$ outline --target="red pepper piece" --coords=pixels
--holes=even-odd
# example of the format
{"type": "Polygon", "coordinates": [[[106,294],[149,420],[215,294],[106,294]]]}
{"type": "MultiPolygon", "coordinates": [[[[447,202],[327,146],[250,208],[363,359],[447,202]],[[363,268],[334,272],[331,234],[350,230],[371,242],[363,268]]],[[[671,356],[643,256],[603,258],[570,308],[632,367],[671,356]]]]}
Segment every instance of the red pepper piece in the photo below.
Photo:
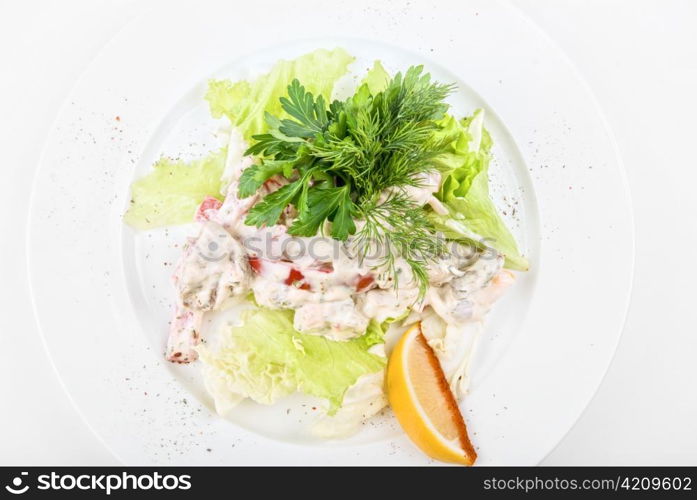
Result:
{"type": "Polygon", "coordinates": [[[304,276],[301,272],[294,268],[291,268],[289,274],[284,283],[290,286],[296,286],[302,290],[310,290],[310,285],[304,282],[304,276]]]}
{"type": "Polygon", "coordinates": [[[323,263],[319,266],[317,270],[320,272],[327,273],[331,273],[334,271],[333,264],[330,262],[326,262],[328,263],[323,263]]]}
{"type": "Polygon", "coordinates": [[[356,288],[356,292],[359,293],[368,290],[373,285],[374,281],[373,276],[369,275],[360,276],[357,283],[356,288]]]}
{"type": "Polygon", "coordinates": [[[262,264],[261,260],[257,257],[249,257],[248,259],[250,266],[254,272],[259,273],[257,274],[261,273],[262,264]]]}
{"type": "Polygon", "coordinates": [[[222,206],[222,202],[215,198],[210,196],[206,196],[199,206],[196,213],[195,218],[196,221],[203,222],[210,220],[210,211],[214,212],[218,210],[222,206]]]}

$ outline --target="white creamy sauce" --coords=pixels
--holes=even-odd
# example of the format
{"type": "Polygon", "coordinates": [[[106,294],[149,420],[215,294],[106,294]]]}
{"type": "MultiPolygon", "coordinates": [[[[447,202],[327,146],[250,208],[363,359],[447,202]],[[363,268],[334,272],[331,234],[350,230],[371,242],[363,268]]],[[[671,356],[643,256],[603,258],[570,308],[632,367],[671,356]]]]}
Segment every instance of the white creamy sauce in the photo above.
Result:
{"type": "Polygon", "coordinates": [[[178,294],[180,305],[188,309],[198,311],[206,311],[220,308],[228,298],[244,293],[250,277],[249,267],[244,249],[221,225],[211,221],[206,221],[200,225],[200,234],[185,245],[184,253],[177,266],[174,277],[174,283],[178,294]]]}
{"type": "Polygon", "coordinates": [[[417,186],[408,186],[404,187],[404,191],[407,196],[417,204],[422,206],[428,203],[433,196],[433,193],[437,192],[439,189],[441,181],[441,176],[439,172],[428,172],[416,176],[418,184],[417,186]]]}
{"type": "Polygon", "coordinates": [[[357,301],[357,306],[363,314],[370,318],[374,318],[380,323],[390,319],[394,319],[402,317],[416,304],[419,293],[419,289],[415,287],[396,289],[377,289],[371,290],[361,295],[357,301]]]}
{"type": "Polygon", "coordinates": [[[300,332],[325,336],[333,340],[343,341],[363,334],[366,330],[369,320],[365,315],[358,311],[352,297],[342,300],[314,303],[306,303],[296,309],[294,317],[294,328],[300,332]]]}

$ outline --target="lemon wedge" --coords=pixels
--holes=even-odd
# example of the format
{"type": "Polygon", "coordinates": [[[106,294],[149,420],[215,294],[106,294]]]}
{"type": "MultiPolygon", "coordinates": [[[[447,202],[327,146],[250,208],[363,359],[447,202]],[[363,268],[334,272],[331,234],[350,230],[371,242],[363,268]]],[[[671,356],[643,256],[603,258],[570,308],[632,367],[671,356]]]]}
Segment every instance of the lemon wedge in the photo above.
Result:
{"type": "Polygon", "coordinates": [[[435,354],[421,332],[420,324],[417,323],[404,334],[395,347],[389,359],[386,378],[387,395],[391,406],[400,424],[408,436],[424,453],[437,460],[445,462],[472,466],[477,456],[468,436],[465,422],[435,354]]]}

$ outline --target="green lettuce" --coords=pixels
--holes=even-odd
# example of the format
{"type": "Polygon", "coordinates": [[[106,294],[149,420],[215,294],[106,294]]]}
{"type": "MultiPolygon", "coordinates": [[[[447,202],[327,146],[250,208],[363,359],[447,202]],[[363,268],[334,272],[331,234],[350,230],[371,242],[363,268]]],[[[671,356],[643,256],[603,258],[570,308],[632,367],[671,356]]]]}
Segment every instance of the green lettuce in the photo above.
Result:
{"type": "Polygon", "coordinates": [[[321,95],[329,103],[334,85],[339,78],[347,73],[349,64],[355,59],[340,47],[333,50],[320,49],[289,61],[281,60],[268,72],[252,82],[244,81],[232,82],[228,80],[210,80],[205,97],[209,104],[211,114],[216,118],[226,116],[232,124],[239,128],[247,141],[254,135],[261,134],[269,129],[264,117],[266,113],[283,118],[288,118],[281,106],[280,98],[286,96],[288,86],[294,79],[298,79],[308,92],[316,96],[321,95]]]}
{"type": "Polygon", "coordinates": [[[182,224],[192,222],[197,208],[206,196],[214,196],[220,198],[221,178],[225,165],[226,149],[224,148],[203,158],[187,162],[163,157],[154,164],[152,172],[134,182],[131,187],[131,199],[129,207],[124,216],[124,222],[137,229],[149,229],[162,226],[182,224]]]}
{"type": "Polygon", "coordinates": [[[334,414],[341,406],[345,392],[363,375],[378,372],[385,367],[385,358],[367,352],[371,346],[383,342],[384,331],[378,323],[372,321],[364,335],[345,342],[333,341],[324,337],[299,333],[293,327],[293,311],[257,308],[243,312],[243,325],[231,328],[223,333],[220,345],[215,351],[204,344],[197,347],[200,358],[205,365],[204,374],[216,383],[206,383],[216,400],[225,401],[230,399],[231,394],[250,398],[260,403],[271,404],[280,398],[297,391],[329,401],[329,415],[334,414]]]}
{"type": "Polygon", "coordinates": [[[373,66],[361,82],[361,84],[367,84],[371,94],[376,95],[384,90],[387,86],[390,80],[390,76],[379,60],[375,60],[373,66]]]}
{"type": "Polygon", "coordinates": [[[472,116],[458,121],[450,115],[443,119],[436,139],[448,143],[448,150],[437,159],[438,166],[444,174],[440,189],[436,196],[441,200],[450,212],[446,215],[431,213],[430,217],[437,230],[443,232],[446,238],[465,241],[479,245],[482,243],[502,253],[506,258],[506,267],[517,270],[527,270],[529,266],[527,260],[521,255],[515,240],[500,216],[489,194],[488,171],[492,141],[490,136],[483,126],[484,110],[477,110],[472,116]]]}

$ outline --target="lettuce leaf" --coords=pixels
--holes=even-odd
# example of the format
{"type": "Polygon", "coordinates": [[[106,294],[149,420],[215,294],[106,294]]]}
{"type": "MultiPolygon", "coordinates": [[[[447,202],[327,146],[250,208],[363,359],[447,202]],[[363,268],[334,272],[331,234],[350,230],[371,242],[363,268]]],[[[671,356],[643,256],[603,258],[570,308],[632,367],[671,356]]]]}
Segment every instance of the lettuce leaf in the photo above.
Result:
{"type": "Polygon", "coordinates": [[[221,177],[224,170],[226,157],[226,147],[203,158],[188,162],[163,157],[154,164],[152,172],[134,182],[131,187],[131,199],[129,207],[124,216],[124,222],[137,229],[150,229],[163,226],[189,223],[193,221],[196,210],[206,196],[220,197],[221,177]]]}
{"type": "Polygon", "coordinates": [[[379,60],[375,60],[372,68],[368,72],[362,81],[360,85],[367,84],[371,94],[376,95],[384,90],[387,86],[390,80],[390,76],[379,60]]]}
{"type": "Polygon", "coordinates": [[[203,344],[198,347],[199,358],[206,366],[204,373],[208,380],[206,384],[216,401],[216,407],[224,406],[230,399],[230,394],[248,397],[260,403],[271,404],[280,398],[296,391],[325,399],[329,402],[328,414],[332,415],[340,408],[346,391],[363,375],[381,371],[385,365],[385,359],[367,351],[371,346],[382,342],[383,330],[377,323],[371,323],[365,335],[345,342],[334,341],[318,336],[299,333],[293,329],[293,311],[258,308],[243,312],[243,325],[231,328],[223,334],[219,348],[214,350],[203,344]]]}
{"type": "Polygon", "coordinates": [[[449,144],[447,152],[437,159],[437,165],[444,173],[440,190],[436,195],[450,211],[448,215],[429,214],[437,230],[442,231],[446,238],[484,244],[502,253],[506,258],[506,267],[517,270],[527,270],[529,266],[527,260],[522,256],[512,235],[505,225],[489,195],[488,170],[492,141],[490,136],[483,126],[484,110],[477,110],[472,116],[459,121],[451,116],[444,118],[436,138],[449,144]]]}
{"type": "Polygon", "coordinates": [[[281,60],[268,72],[252,82],[244,81],[232,82],[228,80],[210,80],[205,97],[209,104],[211,113],[215,118],[226,116],[232,124],[238,127],[248,142],[253,135],[265,133],[268,129],[265,119],[266,112],[283,119],[288,117],[281,107],[279,99],[287,95],[287,86],[296,78],[300,81],[307,91],[316,96],[321,95],[329,102],[335,82],[348,71],[348,65],[355,59],[340,47],[333,50],[320,49],[289,61],[281,60]]]}
{"type": "Polygon", "coordinates": [[[373,346],[384,342],[384,336],[386,331],[389,327],[390,322],[386,321],[381,324],[374,319],[371,319],[364,335],[356,339],[355,342],[360,343],[366,350],[373,346]]]}

